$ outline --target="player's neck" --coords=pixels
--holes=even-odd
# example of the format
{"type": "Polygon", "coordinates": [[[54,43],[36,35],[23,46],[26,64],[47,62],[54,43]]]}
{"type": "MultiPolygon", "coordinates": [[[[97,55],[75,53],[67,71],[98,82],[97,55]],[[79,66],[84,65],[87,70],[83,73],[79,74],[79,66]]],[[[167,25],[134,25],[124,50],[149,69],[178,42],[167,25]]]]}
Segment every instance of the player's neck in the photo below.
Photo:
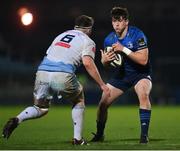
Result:
{"type": "Polygon", "coordinates": [[[118,37],[120,38],[118,39],[122,39],[126,36],[128,29],[128,25],[121,33],[117,33],[118,37]]]}
{"type": "Polygon", "coordinates": [[[89,29],[85,29],[80,28],[76,29],[74,29],[80,31],[87,35],[88,36],[92,35],[91,34],[91,31],[89,29]]]}

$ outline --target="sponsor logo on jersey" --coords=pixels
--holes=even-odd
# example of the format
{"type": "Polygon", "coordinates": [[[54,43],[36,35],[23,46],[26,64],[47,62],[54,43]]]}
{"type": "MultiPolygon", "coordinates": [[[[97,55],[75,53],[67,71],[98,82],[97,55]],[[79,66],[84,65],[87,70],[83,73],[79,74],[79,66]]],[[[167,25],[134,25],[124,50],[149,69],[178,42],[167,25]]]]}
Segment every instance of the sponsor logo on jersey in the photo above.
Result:
{"type": "Polygon", "coordinates": [[[133,44],[130,42],[128,42],[127,45],[128,48],[132,49],[133,48],[133,44]]]}
{"type": "Polygon", "coordinates": [[[67,48],[70,48],[70,45],[67,43],[62,42],[58,42],[54,44],[56,45],[54,46],[59,46],[67,48]]]}
{"type": "Polygon", "coordinates": [[[144,46],[146,44],[144,38],[140,38],[139,40],[138,38],[138,45],[140,46],[144,46]]]}

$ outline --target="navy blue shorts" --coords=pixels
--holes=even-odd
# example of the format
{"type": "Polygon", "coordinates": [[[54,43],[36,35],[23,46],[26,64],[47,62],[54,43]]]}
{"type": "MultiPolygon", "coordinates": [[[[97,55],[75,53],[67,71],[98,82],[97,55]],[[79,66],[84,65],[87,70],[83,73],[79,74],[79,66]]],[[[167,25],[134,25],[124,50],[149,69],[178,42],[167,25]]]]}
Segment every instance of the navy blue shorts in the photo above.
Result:
{"type": "Polygon", "coordinates": [[[151,78],[152,77],[148,74],[132,74],[132,75],[121,77],[123,78],[116,78],[118,77],[111,78],[108,82],[108,83],[117,88],[120,89],[125,92],[127,90],[133,86],[136,85],[137,82],[142,79],[150,79],[148,80],[152,81],[151,78]]]}

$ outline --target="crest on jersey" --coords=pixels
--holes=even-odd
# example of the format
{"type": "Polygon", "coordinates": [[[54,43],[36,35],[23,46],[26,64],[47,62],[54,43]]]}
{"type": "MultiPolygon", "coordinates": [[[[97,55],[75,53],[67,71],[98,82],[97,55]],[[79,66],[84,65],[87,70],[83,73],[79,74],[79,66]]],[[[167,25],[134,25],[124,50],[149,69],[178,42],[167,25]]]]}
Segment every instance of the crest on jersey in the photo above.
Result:
{"type": "Polygon", "coordinates": [[[133,44],[130,42],[128,42],[127,45],[128,48],[132,49],[133,48],[133,44]]]}
{"type": "Polygon", "coordinates": [[[138,45],[141,46],[142,46],[146,45],[144,38],[140,38],[139,40],[138,38],[138,45]]]}

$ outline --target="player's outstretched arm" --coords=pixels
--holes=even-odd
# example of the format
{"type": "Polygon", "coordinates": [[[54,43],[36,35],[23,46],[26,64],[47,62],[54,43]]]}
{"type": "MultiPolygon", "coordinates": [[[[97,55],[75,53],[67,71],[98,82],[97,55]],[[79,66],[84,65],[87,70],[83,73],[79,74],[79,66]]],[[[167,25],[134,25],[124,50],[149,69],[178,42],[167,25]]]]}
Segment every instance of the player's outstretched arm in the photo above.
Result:
{"type": "Polygon", "coordinates": [[[102,79],[96,66],[93,59],[89,56],[83,56],[82,60],[83,64],[85,67],[90,76],[96,81],[104,93],[108,95],[106,96],[110,96],[110,91],[108,87],[106,85],[102,79]]]}

